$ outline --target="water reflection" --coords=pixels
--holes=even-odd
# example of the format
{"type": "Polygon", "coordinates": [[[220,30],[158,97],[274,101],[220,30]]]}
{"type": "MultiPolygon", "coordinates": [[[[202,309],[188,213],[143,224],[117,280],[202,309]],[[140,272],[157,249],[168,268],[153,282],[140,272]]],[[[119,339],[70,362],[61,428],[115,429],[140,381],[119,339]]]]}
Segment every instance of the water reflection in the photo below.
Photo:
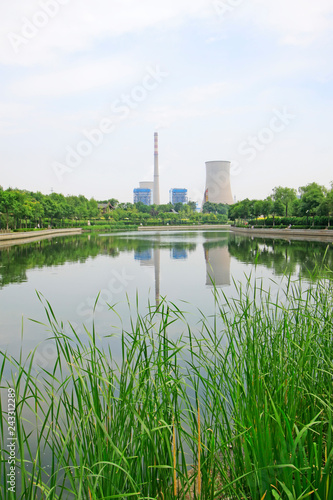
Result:
{"type": "Polygon", "coordinates": [[[228,249],[230,256],[235,258],[239,261],[247,264],[251,264],[255,263],[269,269],[273,270],[275,275],[293,275],[310,279],[314,278],[319,269],[325,273],[333,269],[333,245],[328,243],[313,241],[302,241],[298,240],[286,241],[280,239],[245,237],[231,234],[228,243],[228,249]]]}
{"type": "Polygon", "coordinates": [[[155,277],[155,297],[159,296],[160,280],[161,253],[168,249],[170,261],[188,263],[190,259],[190,254],[196,251],[198,246],[203,248],[203,253],[206,270],[206,286],[211,287],[213,282],[218,286],[229,286],[231,281],[231,259],[247,264],[257,264],[273,271],[275,275],[292,274],[310,278],[322,262],[324,255],[327,268],[333,269],[333,244],[317,242],[291,241],[251,238],[230,233],[215,232],[170,234],[152,234],[143,236],[136,233],[128,233],[113,235],[79,235],[58,238],[8,247],[0,249],[0,288],[13,283],[25,283],[28,279],[27,274],[29,270],[75,263],[85,263],[88,259],[92,260],[103,254],[115,258],[126,253],[134,253],[134,259],[142,266],[154,267],[155,277]]]}
{"type": "MultiPolygon", "coordinates": [[[[224,294],[231,298],[237,295],[236,284],[245,282],[250,274],[256,279],[266,280],[264,285],[278,291],[284,275],[312,280],[324,257],[327,272],[333,269],[333,246],[325,243],[251,238],[222,231],[194,232],[169,234],[150,233],[145,235],[134,233],[125,233],[113,235],[76,235],[9,247],[0,249],[0,349],[6,350],[9,345],[12,352],[20,348],[20,343],[23,317],[26,349],[34,349],[45,337],[45,331],[27,318],[45,322],[44,312],[36,298],[36,290],[42,293],[52,306],[59,321],[63,321],[66,334],[72,336],[72,326],[78,334],[84,337],[86,330],[91,331],[94,324],[100,335],[116,336],[124,329],[130,328],[129,304],[137,306],[140,314],[147,314],[149,304],[159,304],[162,296],[169,302],[175,304],[195,318],[198,308],[210,318],[214,311],[212,285],[223,289],[224,294]]],[[[42,359],[52,366],[54,358],[53,352],[42,351],[42,359]]],[[[180,335],[179,326],[175,325],[171,334],[180,335]]],[[[113,353],[118,349],[117,344],[113,342],[113,353]]],[[[192,324],[197,328],[195,319],[192,324]]]]}
{"type": "Polygon", "coordinates": [[[223,286],[230,285],[230,267],[231,259],[230,254],[227,247],[221,247],[205,248],[204,251],[205,255],[206,267],[206,285],[209,286],[221,287],[223,286]]]}
{"type": "Polygon", "coordinates": [[[172,247],[170,255],[171,259],[176,260],[185,260],[188,258],[188,254],[186,249],[182,248],[172,247]]]}

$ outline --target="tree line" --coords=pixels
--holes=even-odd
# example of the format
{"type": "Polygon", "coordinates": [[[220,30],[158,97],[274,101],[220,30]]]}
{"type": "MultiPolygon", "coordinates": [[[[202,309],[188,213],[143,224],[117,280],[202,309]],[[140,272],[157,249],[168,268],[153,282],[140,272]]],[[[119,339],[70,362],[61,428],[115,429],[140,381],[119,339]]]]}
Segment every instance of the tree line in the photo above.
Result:
{"type": "Polygon", "coordinates": [[[37,228],[82,226],[103,224],[110,225],[125,224],[129,225],[178,224],[227,223],[228,206],[220,204],[205,203],[202,213],[198,213],[195,202],[156,205],[147,206],[140,202],[135,204],[129,203],[120,203],[117,199],[113,198],[98,201],[92,198],[88,200],[84,195],[75,196],[52,193],[48,195],[37,192],[9,188],[5,190],[0,187],[0,229],[15,230],[37,228]]]}
{"type": "Polygon", "coordinates": [[[329,225],[329,220],[333,213],[333,181],[331,184],[331,189],[329,190],[318,184],[313,182],[298,189],[299,196],[296,189],[281,186],[273,188],[273,194],[263,200],[251,199],[247,198],[229,207],[229,219],[234,221],[256,219],[263,216],[265,224],[265,218],[272,216],[273,220],[273,226],[276,217],[306,217],[307,223],[309,218],[312,218],[313,224],[315,216],[319,216],[326,217],[329,225]]]}
{"type": "Polygon", "coordinates": [[[0,187],[0,229],[7,229],[17,230],[25,228],[64,227],[88,225],[88,219],[92,226],[96,224],[160,225],[171,224],[226,224],[228,219],[237,222],[243,222],[264,217],[264,225],[270,221],[266,218],[272,217],[273,226],[277,217],[306,217],[306,225],[311,217],[314,225],[315,216],[322,216],[330,225],[330,218],[333,214],[333,181],[330,190],[314,182],[298,189],[299,196],[296,189],[278,186],[273,189],[273,194],[262,200],[247,198],[230,206],[208,202],[203,205],[201,213],[197,211],[196,202],[154,205],[147,206],[140,202],[135,204],[129,203],[121,203],[115,198],[97,201],[93,198],[89,199],[82,195],[77,196],[54,193],[47,195],[37,192],[9,188],[5,190],[0,187]]]}
{"type": "Polygon", "coordinates": [[[76,196],[64,196],[63,194],[53,193],[49,195],[45,195],[40,192],[33,192],[22,190],[9,188],[6,190],[0,189],[0,213],[1,229],[17,229],[31,227],[44,227],[52,226],[55,220],[60,221],[65,219],[70,220],[85,219],[99,216],[98,202],[93,199],[89,200],[82,195],[76,196]]]}

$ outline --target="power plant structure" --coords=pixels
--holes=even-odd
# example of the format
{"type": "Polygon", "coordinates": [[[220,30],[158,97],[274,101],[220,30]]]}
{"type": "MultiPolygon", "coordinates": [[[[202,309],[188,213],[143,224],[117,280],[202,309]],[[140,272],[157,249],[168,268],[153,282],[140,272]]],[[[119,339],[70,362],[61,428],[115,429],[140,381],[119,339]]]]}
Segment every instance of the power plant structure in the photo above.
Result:
{"type": "Polygon", "coordinates": [[[159,178],[159,167],[158,146],[158,134],[156,131],[154,134],[154,177],[153,198],[153,203],[157,205],[161,204],[160,203],[160,199],[159,178]]]}
{"type": "Polygon", "coordinates": [[[153,192],[153,185],[154,183],[150,181],[143,181],[139,183],[139,188],[135,188],[133,191],[133,203],[136,203],[141,202],[146,205],[150,205],[152,204],[153,192]]]}
{"type": "Polygon", "coordinates": [[[160,203],[159,175],[159,169],[158,146],[158,134],[156,131],[154,134],[154,181],[143,181],[139,183],[140,187],[133,190],[133,202],[136,203],[140,201],[145,204],[148,205],[154,204],[159,205],[160,203]]]}
{"type": "Polygon", "coordinates": [[[152,181],[143,181],[139,183],[139,188],[142,189],[149,189],[153,194],[153,190],[154,184],[152,181]]]}
{"type": "Polygon", "coordinates": [[[205,163],[206,167],[206,182],[204,194],[203,204],[207,202],[215,203],[219,203],[231,205],[234,203],[230,183],[230,161],[209,161],[205,163]]]}
{"type": "Polygon", "coordinates": [[[188,202],[187,189],[183,189],[175,188],[169,190],[169,197],[170,203],[175,204],[180,202],[181,203],[186,203],[188,202]]]}
{"type": "Polygon", "coordinates": [[[135,188],[133,191],[133,202],[134,204],[140,202],[146,205],[151,205],[152,193],[151,189],[141,188],[135,188]]]}
{"type": "MultiPolygon", "coordinates": [[[[231,205],[235,202],[232,194],[230,182],[230,161],[208,161],[205,163],[206,169],[206,181],[202,206],[207,202],[231,205]]],[[[141,187],[133,189],[133,195],[134,203],[141,202],[147,205],[155,204],[160,205],[159,167],[159,156],[158,133],[154,132],[154,174],[153,181],[143,181],[139,183],[141,187]]],[[[173,204],[180,202],[187,203],[188,199],[187,189],[174,188],[169,190],[170,202],[173,204]]]]}

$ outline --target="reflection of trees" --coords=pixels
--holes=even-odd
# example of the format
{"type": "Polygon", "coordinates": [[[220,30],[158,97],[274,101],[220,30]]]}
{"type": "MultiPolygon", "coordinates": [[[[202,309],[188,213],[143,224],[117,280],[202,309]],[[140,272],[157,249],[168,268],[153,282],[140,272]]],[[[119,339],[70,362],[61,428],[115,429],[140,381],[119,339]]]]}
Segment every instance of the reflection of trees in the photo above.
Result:
{"type": "Polygon", "coordinates": [[[204,250],[206,251],[212,248],[220,248],[228,246],[228,236],[218,239],[216,239],[206,240],[203,244],[204,250]]]}
{"type": "Polygon", "coordinates": [[[21,245],[16,245],[0,249],[0,288],[10,283],[19,283],[27,280],[26,271],[30,269],[48,267],[62,265],[68,262],[84,262],[90,257],[95,257],[100,254],[107,254],[113,256],[120,254],[118,248],[109,240],[92,236],[79,235],[68,237],[59,237],[21,245]]]}
{"type": "Polygon", "coordinates": [[[84,262],[89,258],[93,258],[99,255],[108,255],[112,257],[118,256],[120,252],[132,252],[133,250],[139,252],[153,248],[176,248],[179,250],[185,249],[189,251],[195,250],[197,244],[190,242],[168,242],[162,243],[158,240],[154,241],[143,238],[136,238],[132,236],[108,235],[104,236],[83,234],[81,235],[58,237],[20,245],[15,245],[0,249],[0,288],[11,283],[18,283],[27,281],[26,271],[31,269],[63,265],[68,262],[84,262]]]}
{"type": "MultiPolygon", "coordinates": [[[[293,273],[298,272],[299,276],[310,278],[314,273],[323,268],[322,264],[325,252],[327,248],[327,243],[311,241],[301,241],[293,240],[289,242],[284,240],[268,238],[253,238],[235,235],[230,235],[228,246],[230,254],[242,262],[249,264],[257,263],[273,270],[278,275],[293,273]]],[[[327,268],[332,269],[333,263],[333,248],[330,246],[325,258],[324,264],[327,268]]]]}
{"type": "MultiPolygon", "coordinates": [[[[27,281],[27,270],[31,269],[63,265],[68,262],[84,262],[89,258],[93,258],[100,255],[118,256],[120,252],[143,252],[152,249],[175,249],[179,251],[185,250],[191,252],[195,250],[197,245],[194,241],[185,241],[181,238],[191,239],[192,233],[183,233],[173,237],[174,241],[169,241],[158,235],[147,237],[131,233],[101,236],[93,234],[87,235],[64,236],[0,249],[0,288],[10,283],[18,283],[27,281]]],[[[273,270],[278,275],[293,273],[309,278],[320,266],[327,247],[327,243],[315,242],[293,241],[289,242],[282,240],[250,238],[233,234],[227,235],[214,231],[204,234],[205,240],[203,244],[207,263],[209,259],[209,250],[226,247],[229,251],[230,255],[242,262],[250,264],[257,263],[273,270]]],[[[333,269],[333,247],[330,245],[325,258],[325,264],[329,269],[333,269]]],[[[196,238],[197,234],[192,236],[196,238]]]]}

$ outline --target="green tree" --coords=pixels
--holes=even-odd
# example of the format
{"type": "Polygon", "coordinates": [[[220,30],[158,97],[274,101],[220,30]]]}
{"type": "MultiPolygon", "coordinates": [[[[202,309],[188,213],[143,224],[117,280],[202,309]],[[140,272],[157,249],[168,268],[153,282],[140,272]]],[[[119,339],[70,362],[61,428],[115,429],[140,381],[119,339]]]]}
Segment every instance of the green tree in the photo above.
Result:
{"type": "Polygon", "coordinates": [[[330,217],[332,216],[333,212],[333,183],[331,183],[331,189],[327,194],[325,198],[321,203],[318,208],[317,212],[328,217],[328,227],[330,227],[330,217]]]}
{"type": "Polygon", "coordinates": [[[273,207],[273,201],[271,197],[267,197],[262,203],[262,213],[264,217],[264,226],[266,223],[266,218],[272,213],[273,207]]]}
{"type": "Polygon", "coordinates": [[[93,218],[98,217],[99,213],[98,205],[97,201],[93,198],[92,198],[87,202],[88,217],[93,218]]]}
{"type": "Polygon", "coordinates": [[[274,201],[273,202],[272,210],[273,220],[273,226],[275,226],[275,217],[278,216],[282,216],[284,213],[285,207],[282,202],[281,200],[276,200],[274,201]]]}
{"type": "Polygon", "coordinates": [[[13,215],[14,208],[15,202],[15,195],[13,190],[9,189],[5,191],[0,191],[0,212],[2,212],[6,217],[6,228],[8,231],[9,227],[9,221],[10,215],[13,215]]]}
{"type": "Polygon", "coordinates": [[[187,205],[188,205],[193,213],[196,213],[196,202],[192,201],[188,201],[187,205]]]}
{"type": "Polygon", "coordinates": [[[296,194],[296,190],[292,188],[284,187],[278,186],[280,187],[275,187],[273,190],[273,197],[274,201],[281,201],[285,208],[285,216],[288,217],[288,212],[293,202],[297,197],[296,194]]]}
{"type": "Polygon", "coordinates": [[[325,187],[314,182],[300,188],[301,197],[300,208],[302,215],[309,215],[313,217],[313,226],[314,224],[314,218],[321,204],[325,199],[325,195],[327,191],[325,187]]]}
{"type": "Polygon", "coordinates": [[[261,214],[262,216],[263,206],[263,201],[261,200],[256,200],[253,205],[253,210],[256,220],[261,214]]]}
{"type": "Polygon", "coordinates": [[[247,198],[243,200],[242,200],[239,205],[239,214],[240,218],[245,219],[245,220],[249,218],[250,214],[251,204],[250,200],[247,198]]]}

